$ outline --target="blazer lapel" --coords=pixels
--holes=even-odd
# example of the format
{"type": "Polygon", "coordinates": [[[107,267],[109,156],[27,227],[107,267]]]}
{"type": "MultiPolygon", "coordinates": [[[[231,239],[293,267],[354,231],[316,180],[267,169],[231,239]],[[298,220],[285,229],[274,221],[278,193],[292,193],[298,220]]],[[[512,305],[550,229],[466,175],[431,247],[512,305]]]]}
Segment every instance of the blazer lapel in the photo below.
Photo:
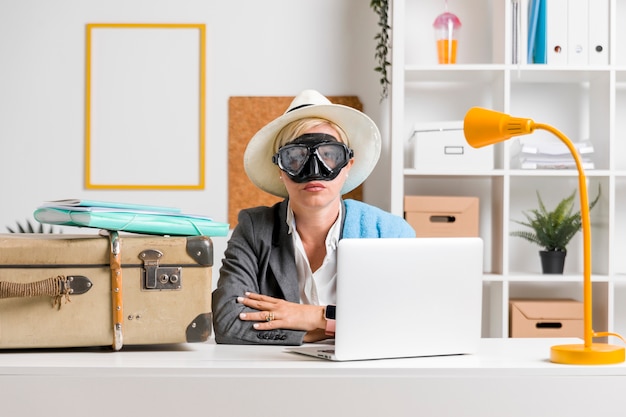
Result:
{"type": "Polygon", "coordinates": [[[275,273],[275,277],[282,292],[287,301],[299,303],[300,301],[299,289],[292,236],[288,232],[288,227],[286,223],[287,203],[286,199],[282,203],[275,205],[274,218],[274,227],[272,239],[272,249],[269,262],[270,268],[275,273]]]}

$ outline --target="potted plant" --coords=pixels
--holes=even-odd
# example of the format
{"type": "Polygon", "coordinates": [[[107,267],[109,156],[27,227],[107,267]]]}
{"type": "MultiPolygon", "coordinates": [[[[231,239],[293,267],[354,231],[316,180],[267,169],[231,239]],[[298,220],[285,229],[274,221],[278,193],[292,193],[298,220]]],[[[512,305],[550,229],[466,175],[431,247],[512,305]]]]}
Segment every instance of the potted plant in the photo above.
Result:
{"type": "MultiPolygon", "coordinates": [[[[509,235],[520,237],[543,248],[540,252],[543,273],[559,274],[563,273],[564,262],[567,251],[567,246],[571,239],[581,230],[582,224],[580,211],[574,212],[574,201],[576,189],[572,194],[560,201],[558,205],[552,210],[548,212],[538,191],[537,195],[539,208],[524,212],[526,219],[525,221],[512,220],[532,230],[514,231],[509,235]]],[[[601,191],[599,186],[597,196],[589,205],[590,210],[595,206],[599,199],[601,191]]]]}
{"type": "Polygon", "coordinates": [[[52,234],[56,233],[54,226],[50,226],[48,230],[44,225],[45,224],[40,223],[38,228],[37,228],[31,224],[30,220],[26,219],[24,227],[20,222],[16,222],[18,228],[14,229],[8,226],[5,228],[11,233],[41,233],[39,234],[48,233],[52,234]]]}

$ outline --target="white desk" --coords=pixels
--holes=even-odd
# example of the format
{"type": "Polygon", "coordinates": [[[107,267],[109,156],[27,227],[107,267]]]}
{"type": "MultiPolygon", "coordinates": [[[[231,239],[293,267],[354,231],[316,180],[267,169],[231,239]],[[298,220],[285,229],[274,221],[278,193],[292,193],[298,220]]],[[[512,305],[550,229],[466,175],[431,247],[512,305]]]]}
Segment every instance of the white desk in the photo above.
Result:
{"type": "Polygon", "coordinates": [[[580,342],[570,339],[484,339],[477,355],[334,363],[283,352],[283,347],[216,345],[212,343],[154,347],[127,347],[117,353],[104,348],[55,351],[0,351],[0,415],[8,417],[29,416],[62,417],[161,416],[181,417],[190,416],[335,416],[460,416],[483,417],[624,415],[626,408],[626,365],[578,366],[552,364],[548,360],[550,347],[555,344],[580,342]]]}

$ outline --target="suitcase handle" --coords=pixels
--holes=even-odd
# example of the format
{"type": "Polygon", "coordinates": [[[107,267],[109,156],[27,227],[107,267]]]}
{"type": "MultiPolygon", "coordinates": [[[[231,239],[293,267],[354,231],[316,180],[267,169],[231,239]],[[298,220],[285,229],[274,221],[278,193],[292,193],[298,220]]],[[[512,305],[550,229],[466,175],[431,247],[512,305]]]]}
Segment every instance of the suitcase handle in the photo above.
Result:
{"type": "Polygon", "coordinates": [[[69,301],[69,296],[83,294],[90,290],[93,285],[91,281],[84,276],[73,275],[69,276],[60,275],[39,281],[28,283],[20,283],[4,281],[0,281],[0,299],[9,298],[19,298],[43,296],[49,296],[54,298],[54,304],[61,305],[60,300],[64,298],[66,302],[69,301]]]}

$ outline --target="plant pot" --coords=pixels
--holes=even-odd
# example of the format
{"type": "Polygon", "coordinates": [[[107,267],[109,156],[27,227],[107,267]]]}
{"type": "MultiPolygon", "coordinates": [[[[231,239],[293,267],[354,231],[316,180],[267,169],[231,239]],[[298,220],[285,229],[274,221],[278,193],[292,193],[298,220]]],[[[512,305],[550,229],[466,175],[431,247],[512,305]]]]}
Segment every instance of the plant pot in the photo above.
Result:
{"type": "Polygon", "coordinates": [[[541,251],[539,252],[541,260],[542,270],[544,274],[563,274],[564,268],[564,264],[566,255],[566,251],[541,251]]]}

